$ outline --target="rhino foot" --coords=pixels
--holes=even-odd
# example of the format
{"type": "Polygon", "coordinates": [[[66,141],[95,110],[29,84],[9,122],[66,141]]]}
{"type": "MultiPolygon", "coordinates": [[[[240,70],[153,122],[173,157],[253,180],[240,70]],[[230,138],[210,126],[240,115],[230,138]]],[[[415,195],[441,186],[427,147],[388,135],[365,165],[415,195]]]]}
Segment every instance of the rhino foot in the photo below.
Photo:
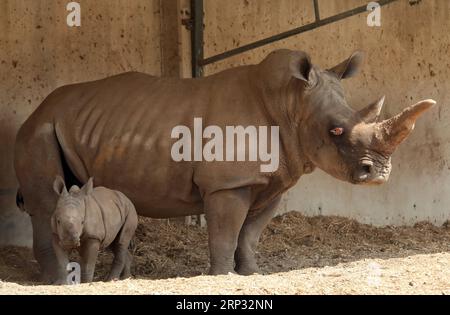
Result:
{"type": "Polygon", "coordinates": [[[55,285],[67,285],[68,283],[67,284],[67,279],[59,279],[54,281],[50,284],[55,285]]]}
{"type": "Polygon", "coordinates": [[[259,268],[255,265],[254,266],[246,265],[248,266],[242,265],[244,266],[238,266],[236,269],[236,271],[239,275],[246,276],[257,274],[261,274],[261,272],[259,268]]]}

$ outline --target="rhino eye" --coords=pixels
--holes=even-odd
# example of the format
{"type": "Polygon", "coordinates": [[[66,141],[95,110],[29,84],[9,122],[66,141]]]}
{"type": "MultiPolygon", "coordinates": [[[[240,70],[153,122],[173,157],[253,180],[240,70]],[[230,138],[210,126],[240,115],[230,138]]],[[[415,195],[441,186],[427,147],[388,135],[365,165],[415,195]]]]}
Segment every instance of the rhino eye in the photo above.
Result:
{"type": "Polygon", "coordinates": [[[336,127],[338,128],[334,128],[330,130],[330,133],[335,136],[339,136],[343,134],[344,132],[344,128],[340,127],[336,127]]]}

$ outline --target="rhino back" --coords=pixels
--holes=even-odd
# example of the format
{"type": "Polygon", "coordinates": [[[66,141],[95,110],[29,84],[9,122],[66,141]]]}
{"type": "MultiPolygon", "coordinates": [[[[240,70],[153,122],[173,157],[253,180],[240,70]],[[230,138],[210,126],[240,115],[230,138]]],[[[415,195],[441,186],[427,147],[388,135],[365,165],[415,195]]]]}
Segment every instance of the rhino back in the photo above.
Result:
{"type": "Polygon", "coordinates": [[[117,192],[103,187],[96,187],[91,195],[87,197],[86,208],[86,216],[84,232],[84,236],[90,238],[95,238],[101,240],[101,247],[104,248],[110,245],[117,236],[123,225],[130,209],[126,203],[124,203],[123,196],[117,192]]]}
{"type": "MultiPolygon", "coordinates": [[[[202,213],[202,202],[199,188],[194,182],[195,173],[199,163],[193,162],[174,162],[170,154],[172,144],[177,140],[171,138],[172,129],[176,126],[183,125],[193,130],[193,122],[195,117],[203,118],[203,126],[216,125],[224,128],[228,125],[270,125],[260,103],[259,96],[250,86],[249,67],[241,67],[202,79],[170,79],[158,78],[140,73],[128,73],[98,81],[65,87],[64,98],[58,98],[58,103],[54,104],[56,133],[66,160],[74,174],[80,181],[85,182],[90,176],[94,176],[96,184],[121,191],[132,200],[140,214],[155,217],[169,217],[202,213]]],[[[248,174],[239,167],[233,176],[233,167],[220,168],[214,182],[230,186],[229,180],[221,180],[221,173],[227,178],[236,178],[236,183],[242,183],[242,178],[254,179],[254,169],[248,168],[248,174]]],[[[202,176],[210,176],[203,165],[202,176]]]]}

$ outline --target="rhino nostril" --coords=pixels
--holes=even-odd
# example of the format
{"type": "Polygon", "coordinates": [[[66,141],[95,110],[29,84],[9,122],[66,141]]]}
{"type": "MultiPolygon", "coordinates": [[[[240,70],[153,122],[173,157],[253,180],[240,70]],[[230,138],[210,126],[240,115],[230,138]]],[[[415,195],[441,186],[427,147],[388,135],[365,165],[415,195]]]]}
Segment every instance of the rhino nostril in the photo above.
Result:
{"type": "Polygon", "coordinates": [[[361,163],[361,169],[363,173],[367,174],[371,174],[372,172],[373,162],[369,160],[363,160],[361,163]]]}
{"type": "Polygon", "coordinates": [[[361,182],[365,182],[371,179],[372,175],[373,167],[373,163],[370,161],[362,161],[356,173],[356,180],[360,181],[361,182]]]}
{"type": "Polygon", "coordinates": [[[371,172],[372,166],[370,165],[364,165],[363,164],[362,169],[365,174],[370,174],[371,172]]]}

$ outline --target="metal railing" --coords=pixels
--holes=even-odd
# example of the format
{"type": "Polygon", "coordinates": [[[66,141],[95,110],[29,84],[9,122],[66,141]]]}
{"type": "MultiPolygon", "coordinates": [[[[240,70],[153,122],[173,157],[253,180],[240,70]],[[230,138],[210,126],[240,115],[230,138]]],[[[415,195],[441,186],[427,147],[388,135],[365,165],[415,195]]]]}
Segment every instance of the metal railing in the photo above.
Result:
{"type": "MultiPolygon", "coordinates": [[[[191,32],[192,50],[192,77],[201,77],[203,74],[203,67],[205,66],[260,47],[278,41],[312,30],[316,28],[342,20],[346,18],[360,14],[367,11],[367,5],[361,6],[332,16],[322,19],[320,17],[319,0],[312,0],[314,8],[315,21],[291,30],[241,46],[210,57],[204,58],[204,9],[203,0],[191,0],[192,28],[191,32]]],[[[399,0],[380,0],[376,1],[381,7],[399,0]]]]}

